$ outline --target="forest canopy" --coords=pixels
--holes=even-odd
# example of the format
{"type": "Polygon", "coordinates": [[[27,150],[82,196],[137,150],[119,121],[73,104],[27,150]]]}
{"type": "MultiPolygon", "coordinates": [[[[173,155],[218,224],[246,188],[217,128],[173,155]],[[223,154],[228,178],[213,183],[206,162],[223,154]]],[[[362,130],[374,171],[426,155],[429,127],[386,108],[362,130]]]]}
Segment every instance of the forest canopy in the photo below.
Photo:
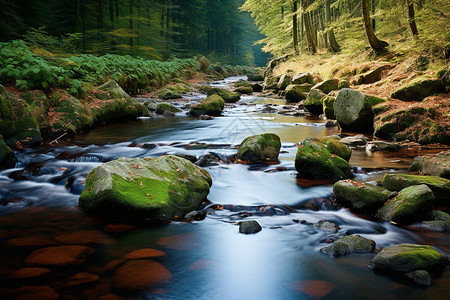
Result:
{"type": "Polygon", "coordinates": [[[48,51],[75,54],[80,53],[100,55],[109,54],[131,55],[164,60],[173,57],[192,57],[198,54],[207,55],[212,62],[262,66],[266,63],[268,55],[262,53],[259,45],[254,46],[255,41],[262,38],[249,14],[240,10],[244,0],[72,0],[24,0],[20,1],[8,0],[0,0],[0,41],[7,41],[21,38],[48,51]]]}

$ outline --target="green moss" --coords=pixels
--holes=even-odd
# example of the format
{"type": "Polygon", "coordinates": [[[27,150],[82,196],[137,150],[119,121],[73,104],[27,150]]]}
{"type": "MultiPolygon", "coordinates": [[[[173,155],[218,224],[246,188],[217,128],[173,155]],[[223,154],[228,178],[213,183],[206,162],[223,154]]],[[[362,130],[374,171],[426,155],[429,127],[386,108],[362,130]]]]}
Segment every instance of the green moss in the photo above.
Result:
{"type": "Polygon", "coordinates": [[[3,162],[14,155],[13,151],[8,147],[4,141],[3,137],[0,133],[0,167],[3,163],[3,162]]]}
{"type": "Polygon", "coordinates": [[[334,90],[338,90],[339,79],[330,79],[328,80],[326,80],[315,85],[312,89],[316,89],[320,90],[326,94],[327,94],[334,90]]]}
{"type": "Polygon", "coordinates": [[[195,105],[191,106],[190,113],[193,116],[199,116],[203,114],[205,114],[215,116],[220,116],[224,108],[225,103],[224,101],[220,96],[216,95],[212,95],[203,100],[199,103],[195,105]]]}
{"type": "Polygon", "coordinates": [[[158,93],[159,98],[166,100],[173,99],[178,99],[182,97],[180,93],[167,88],[161,89],[158,93]]]}
{"type": "Polygon", "coordinates": [[[344,180],[336,183],[333,188],[333,193],[337,200],[345,206],[356,212],[367,213],[367,214],[375,212],[379,208],[387,201],[391,191],[384,188],[365,183],[361,183],[350,180],[344,180]]]}
{"type": "Polygon", "coordinates": [[[301,85],[295,85],[291,84],[286,88],[286,92],[285,97],[288,102],[298,102],[302,100],[306,99],[307,95],[306,92],[308,92],[310,88],[305,88],[301,85]]]}
{"type": "Polygon", "coordinates": [[[386,188],[393,191],[399,191],[407,187],[423,184],[427,185],[432,191],[437,201],[442,201],[449,200],[450,190],[450,180],[441,177],[431,176],[425,176],[402,174],[386,174],[383,178],[382,185],[386,188]]]}
{"type": "Polygon", "coordinates": [[[232,92],[225,89],[217,88],[213,88],[209,90],[208,95],[209,96],[215,95],[219,95],[226,103],[234,103],[240,100],[240,95],[237,93],[232,92]]]}
{"type": "Polygon", "coordinates": [[[269,161],[278,161],[279,152],[281,147],[281,142],[279,136],[275,134],[271,133],[263,133],[265,134],[256,135],[248,137],[240,144],[237,156],[241,161],[253,163],[259,163],[269,161]]]}
{"type": "Polygon", "coordinates": [[[442,84],[440,79],[425,77],[419,77],[415,79],[411,82],[395,90],[391,93],[391,97],[397,99],[405,101],[420,101],[429,96],[433,95],[437,93],[444,92],[444,88],[442,84]]]}
{"type": "Polygon", "coordinates": [[[174,106],[168,103],[159,103],[156,108],[156,113],[161,114],[162,114],[166,111],[169,111],[174,113],[181,112],[181,110],[174,106]]]}
{"type": "Polygon", "coordinates": [[[333,120],[337,118],[335,118],[334,109],[334,103],[337,97],[327,96],[323,98],[323,111],[327,119],[331,119],[333,120]]]}
{"type": "Polygon", "coordinates": [[[431,190],[425,185],[418,185],[405,188],[400,191],[398,196],[388,201],[383,207],[379,209],[378,214],[379,217],[386,221],[390,221],[401,224],[409,224],[421,220],[431,212],[433,202],[435,198],[431,190]]]}
{"type": "Polygon", "coordinates": [[[4,135],[5,137],[9,137],[14,135],[16,133],[16,129],[14,124],[14,120],[13,109],[12,104],[10,100],[1,96],[0,97],[0,134],[4,135]]]}
{"type": "Polygon", "coordinates": [[[207,93],[212,89],[212,87],[208,85],[202,85],[198,88],[200,92],[207,93]]]}
{"type": "Polygon", "coordinates": [[[243,86],[236,88],[234,91],[238,93],[245,94],[252,94],[253,92],[253,88],[250,86],[243,86]]]}
{"type": "Polygon", "coordinates": [[[329,138],[325,138],[321,140],[321,141],[326,148],[331,154],[335,154],[339,156],[348,162],[351,158],[352,150],[346,146],[346,145],[335,139],[329,138]]]}
{"type": "Polygon", "coordinates": [[[241,81],[237,82],[235,85],[234,83],[234,87],[251,87],[249,88],[253,87],[246,81],[241,81]]]}

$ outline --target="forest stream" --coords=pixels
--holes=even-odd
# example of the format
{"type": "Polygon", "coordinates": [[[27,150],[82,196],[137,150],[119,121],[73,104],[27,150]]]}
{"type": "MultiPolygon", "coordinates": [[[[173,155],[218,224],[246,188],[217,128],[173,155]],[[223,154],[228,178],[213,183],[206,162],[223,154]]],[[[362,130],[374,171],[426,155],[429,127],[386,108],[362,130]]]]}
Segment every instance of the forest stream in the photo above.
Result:
{"type": "MultiPolygon", "coordinates": [[[[0,251],[1,275],[7,278],[0,283],[0,298],[14,288],[30,286],[50,287],[64,299],[114,299],[112,285],[115,269],[130,252],[141,249],[158,250],[152,259],[156,264],[142,272],[139,268],[128,270],[128,277],[139,283],[139,276],[155,276],[154,284],[137,295],[143,299],[407,299],[440,299],[450,292],[450,271],[448,266],[441,276],[436,276],[431,287],[424,289],[373,272],[367,265],[376,254],[357,254],[336,258],[319,252],[320,248],[348,234],[359,234],[376,242],[378,248],[404,243],[429,244],[450,258],[450,241],[446,233],[428,231],[418,226],[397,226],[388,222],[380,222],[356,215],[334,203],[332,195],[333,182],[298,179],[294,164],[297,143],[307,137],[323,137],[340,133],[338,127],[325,127],[325,121],[316,117],[294,116],[261,112],[263,108],[271,105],[286,106],[285,100],[248,96],[243,96],[238,103],[226,106],[222,116],[207,120],[188,117],[185,112],[177,113],[175,118],[149,118],[97,128],[70,140],[26,149],[17,155],[16,168],[0,171],[0,251]],[[219,164],[205,167],[214,181],[203,210],[207,212],[206,220],[142,226],[125,224],[108,224],[86,215],[76,207],[88,173],[102,163],[122,157],[158,157],[164,154],[186,154],[198,157],[211,152],[221,158],[219,164]],[[48,246],[65,244],[88,245],[96,251],[77,267],[55,269],[38,277],[17,279],[7,275],[25,267],[24,262],[33,250],[48,246]],[[245,137],[270,131],[280,136],[282,143],[279,164],[236,164],[232,157],[245,137]],[[258,234],[241,234],[236,223],[243,220],[257,220],[263,229],[258,234]],[[329,233],[314,226],[320,219],[335,223],[341,228],[335,233],[329,233]]],[[[378,181],[387,172],[405,171],[419,153],[354,150],[350,161],[357,182],[378,181]]],[[[227,86],[246,77],[233,77],[210,85],[227,86]]],[[[195,93],[184,98],[185,103],[206,97],[195,93]]],[[[183,102],[174,102],[181,108],[183,102]]]]}

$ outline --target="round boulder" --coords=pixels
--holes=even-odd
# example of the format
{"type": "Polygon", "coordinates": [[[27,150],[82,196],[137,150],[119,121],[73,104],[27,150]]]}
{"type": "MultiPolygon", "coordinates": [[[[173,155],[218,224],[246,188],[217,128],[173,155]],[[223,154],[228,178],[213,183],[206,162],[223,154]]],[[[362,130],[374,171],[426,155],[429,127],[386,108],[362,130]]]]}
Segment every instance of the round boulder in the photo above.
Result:
{"type": "Polygon", "coordinates": [[[238,159],[244,162],[251,163],[260,163],[270,161],[277,161],[281,147],[281,141],[278,135],[271,133],[263,133],[265,134],[256,135],[248,137],[240,144],[239,149],[237,155],[238,159]]]}

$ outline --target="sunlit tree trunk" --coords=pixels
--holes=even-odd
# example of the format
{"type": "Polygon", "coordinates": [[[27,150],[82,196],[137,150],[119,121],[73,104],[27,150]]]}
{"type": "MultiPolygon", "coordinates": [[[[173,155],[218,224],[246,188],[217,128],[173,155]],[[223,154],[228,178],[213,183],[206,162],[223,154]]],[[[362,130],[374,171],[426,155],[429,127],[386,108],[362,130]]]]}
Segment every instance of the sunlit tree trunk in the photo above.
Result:
{"type": "Polygon", "coordinates": [[[361,0],[363,22],[365,29],[366,36],[371,47],[375,52],[380,52],[384,49],[389,45],[387,42],[379,40],[375,35],[372,25],[371,20],[370,13],[369,0],[361,0]]]}
{"type": "MultiPolygon", "coordinates": [[[[325,36],[328,45],[328,49],[332,52],[336,53],[340,51],[340,47],[336,40],[334,32],[334,30],[332,27],[326,30],[325,36]]],[[[331,10],[330,8],[331,0],[326,0],[325,5],[325,15],[327,27],[331,25],[331,10]]]]}
{"type": "Polygon", "coordinates": [[[298,17],[297,19],[298,4],[297,0],[294,0],[293,3],[293,41],[294,51],[297,56],[299,54],[298,39],[298,17]]]}
{"type": "Polygon", "coordinates": [[[408,11],[408,20],[412,35],[415,36],[419,35],[415,21],[415,17],[414,4],[411,0],[406,0],[406,3],[408,11]]]}

